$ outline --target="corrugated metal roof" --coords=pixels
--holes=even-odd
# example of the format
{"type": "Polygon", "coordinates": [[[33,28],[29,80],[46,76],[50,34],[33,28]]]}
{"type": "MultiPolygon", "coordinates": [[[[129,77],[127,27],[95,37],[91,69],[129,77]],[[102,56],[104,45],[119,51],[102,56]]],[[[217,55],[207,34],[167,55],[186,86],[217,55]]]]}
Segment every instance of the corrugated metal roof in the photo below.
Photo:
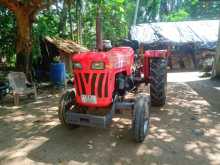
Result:
{"type": "Polygon", "coordinates": [[[145,43],[164,42],[183,43],[198,42],[203,43],[216,42],[218,39],[218,34],[219,20],[205,20],[203,21],[195,21],[173,22],[168,22],[150,23],[142,24],[134,26],[132,26],[130,32],[131,40],[136,40],[140,43],[145,43]]]}

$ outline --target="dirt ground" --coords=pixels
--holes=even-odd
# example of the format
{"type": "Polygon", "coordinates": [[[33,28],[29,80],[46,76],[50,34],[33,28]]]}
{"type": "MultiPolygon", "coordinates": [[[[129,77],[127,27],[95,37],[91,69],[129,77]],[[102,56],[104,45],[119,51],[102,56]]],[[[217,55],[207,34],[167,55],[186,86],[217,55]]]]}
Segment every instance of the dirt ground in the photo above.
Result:
{"type": "Polygon", "coordinates": [[[150,132],[143,144],[137,144],[132,141],[130,129],[130,121],[125,118],[120,118],[116,116],[113,123],[109,129],[102,129],[82,127],[73,130],[67,130],[60,125],[57,115],[57,107],[59,98],[59,94],[53,94],[41,93],[37,102],[27,101],[22,101],[23,104],[19,107],[14,107],[10,99],[3,102],[0,107],[0,165],[21,164],[61,164],[106,165],[124,165],[128,164],[135,165],[208,165],[220,165],[220,81],[216,81],[205,79],[201,79],[198,72],[190,72],[188,73],[169,73],[168,78],[168,96],[167,105],[162,108],[152,108],[151,113],[151,127],[150,132]]]}

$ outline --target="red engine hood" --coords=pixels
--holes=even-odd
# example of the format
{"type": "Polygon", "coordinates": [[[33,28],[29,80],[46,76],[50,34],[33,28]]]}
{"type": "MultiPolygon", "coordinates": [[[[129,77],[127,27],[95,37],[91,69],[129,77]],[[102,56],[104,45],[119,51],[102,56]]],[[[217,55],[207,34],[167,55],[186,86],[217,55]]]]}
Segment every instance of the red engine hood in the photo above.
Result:
{"type": "Polygon", "coordinates": [[[95,52],[89,51],[91,52],[85,52],[73,55],[72,60],[75,61],[83,62],[84,61],[94,61],[92,60],[96,61],[100,61],[107,60],[107,54],[104,52],[95,52]]]}
{"type": "Polygon", "coordinates": [[[90,65],[92,61],[102,61],[106,64],[112,63],[111,64],[116,66],[120,66],[124,63],[126,63],[130,61],[129,59],[134,57],[133,56],[134,52],[132,48],[126,47],[116,47],[107,52],[86,52],[73,55],[72,60],[72,61],[76,62],[80,62],[83,66],[84,67],[86,67],[90,65]]]}

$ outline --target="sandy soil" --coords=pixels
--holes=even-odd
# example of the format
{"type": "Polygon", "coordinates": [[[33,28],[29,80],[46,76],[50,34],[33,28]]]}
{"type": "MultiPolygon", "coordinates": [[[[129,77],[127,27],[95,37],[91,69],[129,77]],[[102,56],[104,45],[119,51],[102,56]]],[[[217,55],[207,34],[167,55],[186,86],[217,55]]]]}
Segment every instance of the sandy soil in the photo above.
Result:
{"type": "Polygon", "coordinates": [[[129,164],[134,165],[138,164],[143,165],[206,165],[220,165],[220,159],[220,82],[206,79],[200,79],[197,72],[192,72],[188,73],[170,73],[168,76],[168,98],[167,105],[162,108],[152,108],[151,112],[151,127],[150,132],[143,144],[137,144],[132,141],[130,130],[130,119],[115,117],[111,127],[107,129],[102,129],[82,127],[71,131],[64,128],[60,125],[57,116],[57,106],[59,98],[58,94],[49,95],[46,93],[41,93],[39,98],[36,102],[26,101],[19,107],[14,107],[11,102],[13,100],[5,101],[0,107],[0,164],[5,165],[16,164],[67,164],[100,165],[122,165],[129,164]]]}

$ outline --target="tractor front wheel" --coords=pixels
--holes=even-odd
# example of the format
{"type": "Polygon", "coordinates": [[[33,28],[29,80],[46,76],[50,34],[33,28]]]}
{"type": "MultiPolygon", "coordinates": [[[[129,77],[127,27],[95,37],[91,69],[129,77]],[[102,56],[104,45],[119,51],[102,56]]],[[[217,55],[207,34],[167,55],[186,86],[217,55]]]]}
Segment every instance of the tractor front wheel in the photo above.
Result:
{"type": "Polygon", "coordinates": [[[134,140],[139,143],[144,141],[145,138],[149,131],[150,117],[150,112],[149,99],[147,97],[141,96],[142,97],[138,97],[134,105],[134,111],[133,116],[132,129],[134,140]]]}
{"type": "Polygon", "coordinates": [[[59,119],[62,125],[63,125],[69,129],[72,129],[78,127],[78,125],[67,123],[66,118],[66,112],[72,109],[75,105],[75,95],[74,91],[67,91],[67,92],[63,94],[60,100],[58,113],[59,119]]]}
{"type": "Polygon", "coordinates": [[[167,64],[167,60],[163,58],[152,58],[150,62],[150,88],[151,104],[154,106],[162,106],[165,104],[166,100],[166,95],[167,77],[167,69],[166,71],[167,64]]]}

